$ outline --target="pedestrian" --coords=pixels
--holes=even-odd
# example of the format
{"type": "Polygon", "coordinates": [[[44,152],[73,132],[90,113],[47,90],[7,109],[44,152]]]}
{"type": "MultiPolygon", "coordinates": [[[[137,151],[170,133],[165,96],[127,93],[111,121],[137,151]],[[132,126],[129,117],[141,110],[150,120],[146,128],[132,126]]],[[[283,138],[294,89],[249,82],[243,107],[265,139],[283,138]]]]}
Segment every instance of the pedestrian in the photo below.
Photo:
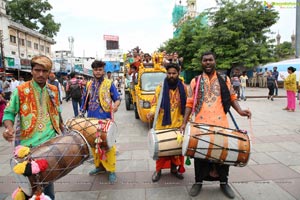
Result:
{"type": "Polygon", "coordinates": [[[268,72],[267,81],[267,86],[269,91],[268,93],[268,97],[266,98],[271,99],[271,101],[275,100],[273,99],[274,95],[274,91],[277,86],[277,83],[274,76],[273,76],[271,71],[268,72]]]}
{"type": "Polygon", "coordinates": [[[280,75],[284,82],[284,87],[286,91],[287,97],[287,106],[282,110],[286,110],[289,112],[294,112],[295,110],[296,104],[296,100],[295,96],[297,91],[296,74],[294,73],[296,70],[297,69],[291,66],[287,68],[288,73],[288,76],[286,77],[283,75],[282,74],[280,75]]]}
{"type": "MultiPolygon", "coordinates": [[[[82,101],[81,112],[83,113],[87,112],[87,117],[91,118],[106,119],[112,119],[113,113],[117,111],[120,104],[120,96],[117,90],[112,81],[104,77],[105,73],[104,69],[105,63],[97,60],[92,63],[93,74],[94,78],[88,82],[84,90],[82,101]]],[[[108,177],[110,183],[114,183],[116,180],[116,176],[115,172],[116,166],[116,145],[106,151],[105,155],[105,159],[100,159],[100,155],[95,152],[94,146],[92,149],[94,159],[95,169],[89,172],[89,175],[95,175],[106,171],[110,173],[108,177]]]]}
{"type": "Polygon", "coordinates": [[[11,83],[9,79],[8,81],[6,77],[2,77],[3,85],[2,84],[2,89],[5,95],[5,99],[8,101],[10,100],[11,92],[11,85],[10,87],[11,83]]]}
{"type": "Polygon", "coordinates": [[[273,67],[273,70],[272,75],[274,78],[276,82],[275,92],[275,96],[278,96],[278,82],[279,72],[277,71],[277,67],[275,67],[277,66],[273,67]]]}
{"type": "MultiPolygon", "coordinates": [[[[11,142],[15,141],[15,145],[21,145],[29,147],[35,147],[47,141],[61,133],[60,125],[62,125],[62,119],[60,118],[60,114],[58,90],[55,86],[46,83],[52,67],[52,61],[47,56],[42,55],[40,56],[36,56],[31,59],[31,68],[32,80],[24,83],[14,90],[9,103],[5,109],[4,113],[3,122],[5,129],[3,136],[6,141],[11,142]],[[20,135],[17,134],[14,126],[15,118],[18,113],[20,117],[20,124],[16,125],[20,127],[20,135]]],[[[44,194],[49,196],[51,199],[55,199],[54,186],[52,182],[44,187],[44,194]]]]}
{"type": "Polygon", "coordinates": [[[253,71],[253,75],[251,79],[251,87],[256,87],[257,85],[257,72],[255,68],[253,71]]]}
{"type": "MultiPolygon", "coordinates": [[[[194,121],[197,123],[207,124],[219,126],[227,128],[229,125],[226,115],[231,106],[242,116],[251,117],[251,112],[248,110],[242,110],[237,101],[237,98],[231,85],[230,80],[227,76],[223,77],[216,72],[216,67],[215,54],[211,52],[206,52],[202,54],[201,59],[203,74],[191,80],[189,91],[190,91],[187,100],[184,121],[180,129],[184,131],[193,108],[195,111],[195,117],[194,121]],[[197,87],[195,83],[199,84],[197,87]],[[198,91],[195,90],[199,87],[198,91]]],[[[220,188],[225,195],[230,198],[234,198],[236,196],[228,183],[229,165],[213,163],[207,160],[196,158],[194,158],[195,181],[189,193],[193,197],[198,195],[202,188],[203,180],[211,180],[211,174],[217,175],[220,182],[220,188]]]]}
{"type": "Polygon", "coordinates": [[[111,71],[107,71],[107,75],[106,73],[107,77],[107,79],[113,80],[112,79],[112,75],[111,71]]]}
{"type": "Polygon", "coordinates": [[[299,106],[300,104],[300,79],[299,77],[298,84],[298,91],[297,98],[299,101],[299,106]]]}
{"type": "Polygon", "coordinates": [[[237,96],[237,99],[240,100],[240,85],[241,87],[240,75],[238,71],[236,70],[235,69],[234,73],[231,78],[231,82],[234,90],[237,96]]]}
{"type": "Polygon", "coordinates": [[[79,110],[81,106],[82,96],[82,89],[81,80],[77,79],[75,71],[74,73],[73,71],[70,75],[71,78],[70,81],[68,81],[66,89],[68,95],[66,99],[67,102],[70,98],[72,99],[72,103],[74,114],[74,115],[76,118],[79,114],[79,110]]]}
{"type": "Polygon", "coordinates": [[[241,86],[241,99],[245,101],[246,101],[246,97],[245,93],[247,85],[248,77],[246,74],[246,71],[243,71],[242,75],[240,76],[241,86]]]}
{"type": "MultiPolygon", "coordinates": [[[[180,67],[177,63],[173,63],[166,64],[167,76],[164,80],[163,85],[158,85],[156,88],[155,95],[152,101],[150,111],[147,115],[148,120],[152,120],[155,116],[156,121],[154,121],[154,130],[158,130],[175,128],[179,128],[183,122],[183,118],[185,110],[186,99],[187,95],[187,88],[179,77],[180,67]],[[155,111],[158,110],[158,113],[155,111]],[[161,94],[161,98],[159,97],[161,94]]],[[[152,181],[156,182],[160,180],[161,174],[162,169],[170,169],[171,174],[180,179],[184,178],[181,172],[184,172],[184,157],[180,155],[175,156],[168,156],[160,157],[156,162],[156,170],[152,176],[152,181]]]]}
{"type": "Polygon", "coordinates": [[[12,92],[16,89],[19,84],[19,81],[15,79],[17,78],[13,77],[12,76],[10,87],[10,91],[12,92]]]}
{"type": "Polygon", "coordinates": [[[62,87],[58,80],[57,80],[55,75],[54,73],[50,73],[48,81],[48,83],[57,87],[59,92],[59,100],[61,105],[62,103],[62,94],[63,90],[62,92],[62,87]]]}
{"type": "Polygon", "coordinates": [[[2,121],[4,113],[4,110],[6,106],[7,102],[8,101],[4,98],[4,94],[1,88],[0,91],[0,127],[2,127],[2,121]]]}

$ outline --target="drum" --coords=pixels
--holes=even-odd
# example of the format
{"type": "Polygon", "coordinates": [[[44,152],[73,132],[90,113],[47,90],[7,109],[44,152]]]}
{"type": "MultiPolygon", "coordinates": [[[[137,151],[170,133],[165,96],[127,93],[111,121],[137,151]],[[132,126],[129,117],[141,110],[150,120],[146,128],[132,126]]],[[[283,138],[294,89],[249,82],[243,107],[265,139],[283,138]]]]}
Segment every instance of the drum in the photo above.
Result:
{"type": "Polygon", "coordinates": [[[202,124],[188,123],[185,130],[184,138],[182,146],[182,154],[184,155],[207,160],[218,163],[223,164],[238,166],[242,167],[246,165],[250,157],[251,142],[248,134],[246,134],[241,131],[236,130],[217,126],[202,124]]]}
{"type": "Polygon", "coordinates": [[[109,120],[104,120],[93,118],[73,118],[66,121],[66,127],[70,129],[79,131],[86,139],[91,147],[95,147],[96,143],[95,142],[97,129],[101,126],[103,126],[104,131],[100,131],[100,136],[102,141],[100,145],[101,147],[105,147],[109,149],[116,143],[117,133],[117,127],[115,123],[113,121],[109,120]]]}
{"type": "Polygon", "coordinates": [[[75,168],[83,163],[89,156],[89,147],[84,137],[78,131],[67,131],[67,135],[63,135],[55,137],[39,146],[30,149],[30,154],[23,159],[17,158],[12,158],[10,162],[11,168],[13,169],[15,165],[24,161],[29,160],[34,160],[43,159],[47,160],[48,164],[48,168],[44,171],[37,174],[34,174],[28,177],[14,173],[13,173],[16,179],[18,184],[26,195],[31,196],[38,188],[40,186],[48,184],[48,182],[52,182],[66,175],[75,168]]]}
{"type": "Polygon", "coordinates": [[[179,130],[177,129],[169,129],[157,130],[151,129],[148,133],[148,147],[150,155],[154,160],[156,160],[160,157],[167,156],[175,156],[182,155],[182,145],[177,143],[177,134],[179,134],[179,130]]]}

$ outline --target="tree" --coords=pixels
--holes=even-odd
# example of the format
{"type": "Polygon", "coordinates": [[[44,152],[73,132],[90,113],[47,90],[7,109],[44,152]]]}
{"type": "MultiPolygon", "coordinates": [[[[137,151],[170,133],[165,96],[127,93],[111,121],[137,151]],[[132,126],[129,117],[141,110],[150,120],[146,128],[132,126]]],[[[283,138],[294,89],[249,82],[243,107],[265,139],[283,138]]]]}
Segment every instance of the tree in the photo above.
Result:
{"type": "Polygon", "coordinates": [[[276,58],[272,57],[274,51],[273,46],[274,40],[272,40],[266,35],[270,32],[270,28],[278,19],[278,13],[274,10],[265,8],[262,3],[254,0],[243,0],[238,3],[236,1],[228,0],[218,1],[218,9],[209,9],[203,14],[207,16],[209,20],[209,26],[204,26],[200,24],[201,19],[197,18],[184,24],[178,38],[174,38],[165,43],[165,49],[174,49],[183,55],[186,63],[189,63],[190,68],[199,68],[199,59],[201,54],[206,51],[210,50],[216,53],[217,57],[217,68],[226,69],[231,68],[233,64],[238,65],[242,65],[249,68],[272,61],[276,58]]]}
{"type": "Polygon", "coordinates": [[[56,35],[60,28],[61,24],[55,22],[52,14],[48,13],[52,8],[52,7],[47,0],[12,0],[7,2],[6,6],[7,14],[11,16],[12,20],[18,23],[20,23],[27,27],[31,29],[39,32],[51,38],[52,38],[56,35]]]}
{"type": "Polygon", "coordinates": [[[290,42],[284,42],[276,46],[275,47],[275,55],[278,60],[280,60],[286,58],[291,57],[295,55],[295,48],[292,47],[292,43],[290,42]]]}

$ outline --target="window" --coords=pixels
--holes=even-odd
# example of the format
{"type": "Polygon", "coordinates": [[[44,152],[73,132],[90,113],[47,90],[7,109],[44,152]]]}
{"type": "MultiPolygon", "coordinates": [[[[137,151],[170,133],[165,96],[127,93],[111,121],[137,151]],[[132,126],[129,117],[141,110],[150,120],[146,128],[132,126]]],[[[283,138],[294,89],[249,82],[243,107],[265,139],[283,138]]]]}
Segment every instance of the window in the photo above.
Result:
{"type": "Polygon", "coordinates": [[[31,41],[27,41],[27,47],[31,48],[32,46],[32,45],[31,41]]]}
{"type": "Polygon", "coordinates": [[[16,52],[14,51],[11,52],[12,55],[16,55],[16,52]]]}
{"type": "Polygon", "coordinates": [[[19,44],[23,46],[25,46],[25,40],[20,38],[19,39],[19,44]]]}
{"type": "Polygon", "coordinates": [[[36,43],[34,43],[34,49],[37,50],[38,50],[38,44],[36,43]]]}
{"type": "Polygon", "coordinates": [[[12,43],[16,43],[16,37],[12,35],[10,35],[10,42],[12,43]]]}
{"type": "Polygon", "coordinates": [[[48,47],[46,47],[46,53],[50,53],[50,48],[48,47]]]}
{"type": "Polygon", "coordinates": [[[21,53],[21,57],[24,57],[24,53],[21,53]]]}
{"type": "Polygon", "coordinates": [[[44,46],[42,44],[40,47],[41,52],[42,51],[44,51],[44,46]]]}

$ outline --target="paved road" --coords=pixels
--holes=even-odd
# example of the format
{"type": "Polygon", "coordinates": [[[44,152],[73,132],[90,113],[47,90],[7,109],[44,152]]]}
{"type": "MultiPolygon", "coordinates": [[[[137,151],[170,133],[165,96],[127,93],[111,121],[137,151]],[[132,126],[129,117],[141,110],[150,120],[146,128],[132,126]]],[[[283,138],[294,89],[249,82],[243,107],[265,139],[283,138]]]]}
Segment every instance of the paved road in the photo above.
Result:
{"type": "MultiPolygon", "coordinates": [[[[248,98],[248,101],[240,101],[240,105],[244,108],[249,108],[254,115],[251,120],[238,116],[232,111],[240,128],[248,131],[252,139],[251,159],[246,167],[231,167],[229,181],[236,193],[236,199],[244,199],[248,200],[267,199],[289,200],[300,199],[300,117],[299,100],[297,106],[296,112],[288,112],[281,110],[286,104],[286,98],[278,98],[273,101],[262,98],[248,98]]],[[[118,141],[117,170],[118,182],[109,186],[106,174],[92,176],[86,175],[93,166],[90,162],[86,162],[61,179],[55,182],[56,199],[61,200],[89,199],[93,200],[116,199],[157,200],[209,199],[218,200],[227,199],[222,193],[217,182],[206,182],[200,194],[196,198],[192,198],[187,194],[194,181],[193,165],[187,166],[184,180],[179,180],[169,175],[168,171],[163,171],[163,175],[160,181],[154,185],[151,181],[151,176],[155,168],[155,162],[149,156],[147,144],[147,132],[150,126],[135,119],[133,111],[125,111],[124,100],[119,111],[115,116],[117,122],[119,135],[118,141]]],[[[17,186],[13,177],[9,164],[12,153],[12,147],[1,136],[0,141],[0,199],[11,199],[10,195],[17,186]]],[[[248,96],[266,96],[268,89],[254,88],[247,88],[248,96]]],[[[63,104],[63,117],[67,119],[73,116],[71,102],[63,104]]],[[[285,92],[280,90],[279,95],[284,96],[285,92]]],[[[0,128],[1,134],[4,128],[0,128]]],[[[233,122],[230,127],[234,127],[233,122]]]]}

